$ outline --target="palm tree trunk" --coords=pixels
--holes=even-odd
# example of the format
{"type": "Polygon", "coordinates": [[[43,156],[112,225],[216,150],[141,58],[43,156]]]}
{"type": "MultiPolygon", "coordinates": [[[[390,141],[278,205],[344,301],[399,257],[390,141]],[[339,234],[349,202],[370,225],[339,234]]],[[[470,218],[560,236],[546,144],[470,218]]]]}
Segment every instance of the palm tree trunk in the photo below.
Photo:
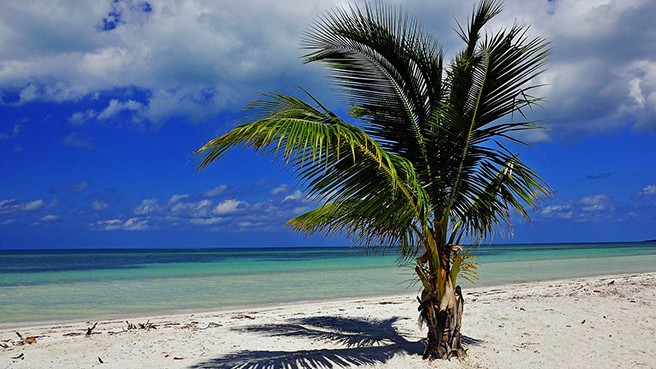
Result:
{"type": "Polygon", "coordinates": [[[461,340],[461,324],[464,305],[464,301],[460,286],[453,289],[450,283],[447,284],[447,291],[440,304],[437,298],[430,298],[425,301],[421,310],[425,313],[424,318],[428,324],[428,331],[426,347],[422,357],[425,359],[449,359],[452,357],[462,358],[466,356],[466,350],[462,347],[461,340]]]}
{"type": "Polygon", "coordinates": [[[450,258],[451,248],[447,244],[442,232],[442,220],[434,225],[435,232],[432,240],[438,240],[440,246],[433,248],[427,242],[426,253],[417,259],[418,266],[416,268],[417,273],[424,286],[420,302],[419,310],[421,314],[421,318],[428,326],[427,342],[423,355],[423,359],[449,359],[454,356],[460,358],[466,356],[466,352],[461,343],[461,325],[464,306],[464,301],[460,286],[453,287],[454,283],[451,277],[451,262],[450,258]],[[437,253],[437,260],[431,257],[431,253],[437,253]],[[422,267],[426,264],[427,268],[422,267]]]}

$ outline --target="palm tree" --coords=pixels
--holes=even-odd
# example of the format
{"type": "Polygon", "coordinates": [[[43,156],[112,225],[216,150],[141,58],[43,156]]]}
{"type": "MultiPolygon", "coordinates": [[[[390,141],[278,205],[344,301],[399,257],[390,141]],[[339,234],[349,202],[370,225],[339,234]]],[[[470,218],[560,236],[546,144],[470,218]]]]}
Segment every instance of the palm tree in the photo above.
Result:
{"type": "Polygon", "coordinates": [[[499,0],[482,0],[473,12],[467,28],[458,25],[458,33],[465,45],[446,66],[443,53],[431,36],[422,31],[416,21],[397,8],[381,5],[337,9],[317,19],[303,38],[303,46],[309,50],[304,62],[322,62],[350,101],[350,122],[338,116],[305,91],[305,99],[276,93],[269,94],[247,106],[242,124],[223,135],[210,141],[198,150],[202,158],[200,169],[222,157],[235,146],[244,145],[283,161],[290,166],[310,195],[321,201],[321,206],[286,222],[295,230],[308,233],[347,234],[357,245],[397,247],[403,256],[416,261],[415,269],[422,288],[419,311],[428,328],[425,358],[447,358],[466,354],[461,345],[462,292],[456,282],[459,275],[471,276],[475,268],[463,243],[476,244],[490,239],[496,229],[510,229],[513,213],[528,219],[528,209],[538,207],[541,200],[551,194],[549,187],[506,146],[507,142],[522,143],[516,132],[537,128],[523,112],[541,100],[531,92],[537,87],[536,77],[543,71],[549,45],[543,38],[528,38],[526,27],[517,25],[481,37],[483,26],[503,9],[499,0]]]}

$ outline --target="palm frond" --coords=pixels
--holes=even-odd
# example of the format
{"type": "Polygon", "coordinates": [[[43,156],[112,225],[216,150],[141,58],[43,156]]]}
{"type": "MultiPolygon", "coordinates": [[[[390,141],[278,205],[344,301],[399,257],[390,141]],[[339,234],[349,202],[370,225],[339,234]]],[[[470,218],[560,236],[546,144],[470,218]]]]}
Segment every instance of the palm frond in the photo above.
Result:
{"type": "Polygon", "coordinates": [[[483,162],[482,166],[472,178],[467,180],[469,187],[458,198],[453,209],[454,224],[449,242],[451,244],[459,243],[465,234],[470,239],[481,241],[492,235],[495,229],[505,226],[512,227],[511,210],[518,212],[525,220],[531,221],[526,207],[537,208],[541,199],[548,197],[552,194],[552,190],[529,168],[515,155],[505,151],[503,155],[498,151],[489,151],[486,155],[487,161],[483,162]],[[492,157],[505,160],[501,166],[488,160],[492,157]]]}
{"type": "Polygon", "coordinates": [[[526,92],[541,86],[537,84],[528,84],[544,71],[546,58],[549,54],[546,41],[541,38],[528,39],[526,35],[528,28],[515,25],[510,30],[497,33],[494,37],[486,38],[480,49],[486,51],[487,59],[487,73],[485,82],[481,90],[481,103],[478,109],[476,127],[481,127],[528,105],[536,103],[539,99],[530,97],[526,92]]]}
{"type": "Polygon", "coordinates": [[[441,105],[431,128],[431,137],[435,150],[440,153],[434,160],[441,161],[442,165],[432,163],[431,167],[441,169],[435,176],[441,182],[435,187],[443,192],[432,197],[444,202],[445,215],[458,222],[463,217],[469,231],[481,226],[481,235],[489,234],[492,228],[504,224],[510,224],[510,208],[527,217],[524,205],[533,206],[533,195],[540,197],[548,195],[549,189],[523,164],[500,146],[496,149],[491,148],[489,143],[501,139],[517,140],[511,135],[515,132],[535,128],[534,124],[528,120],[504,121],[500,119],[518,110],[523,118],[522,107],[538,102],[525,93],[538,86],[529,84],[543,69],[548,50],[543,39],[537,38],[530,40],[526,37],[526,29],[518,26],[481,39],[479,32],[487,21],[501,10],[500,2],[492,1],[483,1],[473,15],[467,33],[461,29],[461,36],[467,43],[467,48],[457,56],[448,71],[449,100],[441,105]],[[510,161],[516,167],[515,175],[504,181],[495,190],[504,192],[503,196],[489,192],[489,184],[498,182],[497,173],[503,170],[510,161]],[[485,204],[478,207],[472,204],[485,204]]]}
{"type": "Polygon", "coordinates": [[[360,129],[341,120],[333,113],[320,106],[315,107],[297,98],[279,94],[269,94],[267,99],[255,101],[247,108],[246,117],[250,121],[213,140],[197,151],[203,158],[200,168],[222,157],[232,148],[238,145],[245,145],[285,162],[292,167],[301,181],[308,189],[311,197],[332,203],[293,220],[289,224],[300,231],[346,232],[360,235],[359,239],[368,244],[380,239],[395,244],[400,240],[412,240],[411,236],[403,231],[408,225],[430,213],[430,204],[422,187],[418,185],[412,163],[400,156],[388,153],[360,129]]]}
{"type": "Polygon", "coordinates": [[[451,272],[451,279],[454,289],[456,286],[458,277],[461,277],[473,284],[478,280],[477,271],[477,263],[472,260],[477,258],[473,253],[475,247],[463,248],[460,246],[452,246],[452,254],[451,259],[452,263],[451,272]]]}
{"type": "Polygon", "coordinates": [[[357,107],[358,115],[366,124],[365,130],[378,140],[384,148],[398,154],[402,154],[416,163],[422,156],[424,127],[435,106],[441,99],[442,53],[430,36],[422,31],[415,19],[393,7],[378,4],[375,8],[367,5],[362,9],[356,6],[326,14],[314,24],[304,38],[304,46],[313,52],[306,55],[306,62],[320,61],[326,64],[337,82],[351,98],[352,104],[357,107]]]}

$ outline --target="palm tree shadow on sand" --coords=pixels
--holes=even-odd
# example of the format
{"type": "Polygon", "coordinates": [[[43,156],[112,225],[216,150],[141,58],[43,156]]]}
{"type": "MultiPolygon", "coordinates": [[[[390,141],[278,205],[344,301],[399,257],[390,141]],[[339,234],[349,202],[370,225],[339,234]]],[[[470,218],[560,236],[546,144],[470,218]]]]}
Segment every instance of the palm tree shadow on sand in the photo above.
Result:
{"type": "MultiPolygon", "coordinates": [[[[325,316],[289,320],[290,323],[252,326],[241,329],[247,332],[259,333],[273,337],[295,337],[340,344],[343,348],[288,351],[241,351],[194,365],[189,369],[273,369],[277,368],[296,369],[340,368],[385,363],[398,354],[420,355],[425,347],[423,341],[412,342],[403,337],[393,325],[399,318],[395,317],[385,320],[373,320],[325,316]]],[[[463,336],[463,342],[469,344],[478,344],[482,341],[463,336]]]]}

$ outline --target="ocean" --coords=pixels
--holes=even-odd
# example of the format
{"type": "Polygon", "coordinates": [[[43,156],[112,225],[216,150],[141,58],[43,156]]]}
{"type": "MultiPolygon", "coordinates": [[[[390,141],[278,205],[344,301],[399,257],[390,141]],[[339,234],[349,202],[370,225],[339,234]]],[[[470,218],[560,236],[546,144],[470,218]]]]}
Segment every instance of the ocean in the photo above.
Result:
{"type": "MultiPolygon", "coordinates": [[[[0,251],[0,326],[62,320],[93,320],[198,311],[208,311],[309,301],[416,293],[420,286],[415,282],[412,264],[397,264],[398,257],[392,252],[370,254],[359,248],[324,247],[318,248],[174,249],[58,250],[0,251]]],[[[485,245],[476,250],[479,279],[474,286],[484,286],[588,276],[656,271],[656,243],[593,243],[575,244],[485,245]]],[[[460,283],[464,289],[474,287],[471,283],[461,278],[460,283]]]]}

